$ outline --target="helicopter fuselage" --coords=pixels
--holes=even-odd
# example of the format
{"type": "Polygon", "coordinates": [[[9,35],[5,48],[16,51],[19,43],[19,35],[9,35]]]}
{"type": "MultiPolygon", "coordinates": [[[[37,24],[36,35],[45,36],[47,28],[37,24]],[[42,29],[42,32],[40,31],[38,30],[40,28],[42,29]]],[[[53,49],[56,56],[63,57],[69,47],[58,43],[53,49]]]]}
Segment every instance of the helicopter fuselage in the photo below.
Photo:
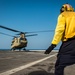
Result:
{"type": "Polygon", "coordinates": [[[20,49],[24,48],[24,50],[26,46],[27,48],[27,40],[24,36],[24,38],[20,37],[16,37],[12,40],[11,49],[15,50],[16,49],[20,49]]]}

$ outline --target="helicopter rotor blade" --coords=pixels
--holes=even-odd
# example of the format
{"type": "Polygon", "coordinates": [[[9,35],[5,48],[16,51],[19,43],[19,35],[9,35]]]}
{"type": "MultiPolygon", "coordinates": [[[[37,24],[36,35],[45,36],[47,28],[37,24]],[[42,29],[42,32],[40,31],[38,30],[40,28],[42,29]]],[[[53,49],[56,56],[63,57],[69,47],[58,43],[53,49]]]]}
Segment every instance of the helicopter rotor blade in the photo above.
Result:
{"type": "Polygon", "coordinates": [[[2,34],[7,36],[16,37],[5,33],[0,32],[0,34],[2,34]]]}
{"type": "Polygon", "coordinates": [[[6,29],[14,32],[19,32],[18,36],[19,35],[22,33],[26,34],[33,33],[37,33],[48,32],[53,32],[55,30],[49,30],[37,31],[29,32],[25,32],[19,31],[11,28],[5,27],[7,26],[0,25],[0,28],[6,29]]]}
{"type": "Polygon", "coordinates": [[[33,34],[29,35],[24,36],[26,37],[33,36],[37,36],[39,34],[33,34]]]}
{"type": "Polygon", "coordinates": [[[20,35],[22,33],[26,34],[37,33],[48,32],[53,32],[55,30],[46,30],[42,31],[38,31],[28,32],[21,32],[15,35],[20,35]]]}
{"type": "MultiPolygon", "coordinates": [[[[11,35],[1,32],[0,33],[0,34],[7,35],[5,36],[16,37],[12,35],[11,35]]],[[[33,34],[29,35],[24,36],[26,37],[33,36],[37,36],[39,34],[33,34]]]]}
{"type": "Polygon", "coordinates": [[[48,32],[53,32],[55,30],[45,30],[44,31],[40,31],[28,32],[25,33],[37,33],[48,32]]]}
{"type": "Polygon", "coordinates": [[[15,30],[11,28],[10,28],[0,25],[0,28],[6,29],[14,32],[20,32],[22,31],[15,30]]]}

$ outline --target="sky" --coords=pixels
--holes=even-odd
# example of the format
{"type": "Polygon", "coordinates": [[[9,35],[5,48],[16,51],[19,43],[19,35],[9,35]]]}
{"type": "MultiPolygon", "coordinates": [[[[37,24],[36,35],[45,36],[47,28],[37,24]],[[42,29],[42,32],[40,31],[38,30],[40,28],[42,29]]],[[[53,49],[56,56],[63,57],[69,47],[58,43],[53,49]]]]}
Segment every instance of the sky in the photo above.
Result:
{"type": "MultiPolygon", "coordinates": [[[[75,0],[0,0],[0,25],[1,25],[14,29],[25,32],[39,31],[48,30],[55,30],[55,29],[57,22],[58,15],[60,14],[60,9],[63,4],[68,3],[72,5],[74,9],[75,7],[75,0]]],[[[41,33],[36,33],[39,35],[35,36],[27,37],[28,42],[27,49],[47,49],[51,44],[52,39],[53,39],[54,32],[45,32],[41,33]]],[[[0,49],[10,49],[11,47],[11,45],[12,37],[11,37],[4,35],[0,34],[0,49]]],[[[17,33],[7,30],[0,28],[0,32],[1,32],[12,35],[16,35],[17,33]]],[[[61,44],[61,41],[57,46],[56,48],[59,49],[59,48],[61,44]]]]}

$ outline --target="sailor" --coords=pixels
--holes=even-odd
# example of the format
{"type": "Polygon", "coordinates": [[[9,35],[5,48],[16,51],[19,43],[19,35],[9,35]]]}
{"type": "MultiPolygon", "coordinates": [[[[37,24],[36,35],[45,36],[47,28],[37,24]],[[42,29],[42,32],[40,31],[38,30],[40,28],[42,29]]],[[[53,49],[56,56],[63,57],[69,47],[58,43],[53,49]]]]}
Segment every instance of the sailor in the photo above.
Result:
{"type": "Polygon", "coordinates": [[[58,53],[56,62],[55,67],[55,75],[64,75],[64,68],[69,65],[74,64],[75,64],[75,14],[74,9],[71,5],[66,3],[67,4],[62,5],[61,9],[60,10],[60,14],[59,14],[57,23],[54,36],[50,46],[49,47],[45,52],[45,54],[49,54],[57,45],[61,40],[62,42],[62,44],[61,45],[58,53]]]}

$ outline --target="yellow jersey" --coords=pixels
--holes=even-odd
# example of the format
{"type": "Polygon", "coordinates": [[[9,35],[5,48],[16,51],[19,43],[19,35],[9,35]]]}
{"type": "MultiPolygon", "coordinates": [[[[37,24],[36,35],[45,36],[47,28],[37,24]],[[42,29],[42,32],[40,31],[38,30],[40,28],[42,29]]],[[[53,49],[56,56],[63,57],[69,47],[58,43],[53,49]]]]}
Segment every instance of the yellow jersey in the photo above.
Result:
{"type": "Polygon", "coordinates": [[[56,45],[62,40],[63,41],[67,41],[68,38],[73,38],[71,37],[75,36],[75,12],[70,12],[69,11],[61,13],[58,17],[58,19],[56,27],[54,36],[52,42],[52,44],[56,44],[56,45]]]}

